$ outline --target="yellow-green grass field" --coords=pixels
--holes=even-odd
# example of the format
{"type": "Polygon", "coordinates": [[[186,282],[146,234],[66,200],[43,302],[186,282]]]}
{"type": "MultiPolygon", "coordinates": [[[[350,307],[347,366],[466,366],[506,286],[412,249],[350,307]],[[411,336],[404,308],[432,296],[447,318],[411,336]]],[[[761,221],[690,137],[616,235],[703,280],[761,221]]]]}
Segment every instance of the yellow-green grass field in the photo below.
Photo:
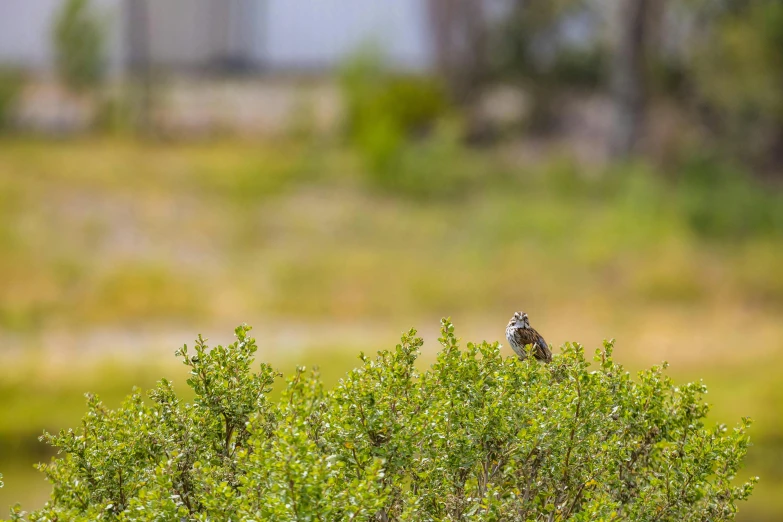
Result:
{"type": "Polygon", "coordinates": [[[298,364],[319,365],[327,382],[335,382],[359,354],[393,346],[400,331],[420,327],[426,341],[422,365],[433,359],[439,317],[451,316],[462,339],[500,341],[511,312],[523,308],[552,345],[575,340],[593,350],[603,338],[617,338],[617,358],[633,370],[667,360],[677,380],[705,379],[715,420],[733,423],[743,416],[756,418],[748,472],[762,478],[753,499],[741,509],[741,520],[779,520],[783,513],[783,386],[779,377],[783,355],[783,238],[776,223],[783,198],[777,188],[743,185],[688,192],[675,182],[679,173],[638,165],[584,170],[564,156],[522,167],[505,150],[463,151],[423,157],[413,170],[442,184],[444,191],[391,190],[373,182],[355,153],[336,143],[284,142],[143,143],[126,140],[88,138],[73,141],[1,140],[0,145],[0,468],[7,486],[0,491],[0,510],[18,500],[33,508],[46,494],[46,485],[31,465],[50,456],[36,439],[42,430],[76,426],[84,408],[83,392],[96,391],[113,406],[135,385],[148,389],[159,377],[169,376],[182,391],[186,375],[171,353],[200,332],[220,343],[230,342],[231,329],[242,321],[254,325],[261,349],[258,356],[288,374],[298,364]],[[745,222],[744,211],[769,208],[772,225],[763,218],[745,222]],[[733,203],[733,194],[741,194],[743,205],[733,203]]]}

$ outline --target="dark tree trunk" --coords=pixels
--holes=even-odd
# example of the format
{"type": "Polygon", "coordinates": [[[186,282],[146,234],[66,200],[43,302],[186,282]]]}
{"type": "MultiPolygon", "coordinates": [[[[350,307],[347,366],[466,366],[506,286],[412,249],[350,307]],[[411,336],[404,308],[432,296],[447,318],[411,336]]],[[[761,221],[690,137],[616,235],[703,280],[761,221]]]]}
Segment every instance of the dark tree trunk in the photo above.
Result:
{"type": "Polygon", "coordinates": [[[486,72],[487,34],[483,0],[428,0],[429,18],[435,53],[435,63],[438,71],[445,81],[453,97],[459,102],[469,102],[477,92],[486,72]]]}
{"type": "Polygon", "coordinates": [[[641,137],[645,121],[647,66],[647,46],[649,26],[651,20],[653,0],[623,0],[618,4],[619,16],[618,37],[616,42],[611,74],[611,86],[614,109],[614,125],[611,136],[610,151],[613,157],[618,158],[628,157],[634,153],[641,137]]]}
{"type": "Polygon", "coordinates": [[[152,99],[153,83],[151,63],[150,33],[150,15],[147,0],[127,0],[126,6],[128,62],[128,67],[131,74],[132,103],[137,129],[142,134],[149,135],[152,130],[152,99]]]}

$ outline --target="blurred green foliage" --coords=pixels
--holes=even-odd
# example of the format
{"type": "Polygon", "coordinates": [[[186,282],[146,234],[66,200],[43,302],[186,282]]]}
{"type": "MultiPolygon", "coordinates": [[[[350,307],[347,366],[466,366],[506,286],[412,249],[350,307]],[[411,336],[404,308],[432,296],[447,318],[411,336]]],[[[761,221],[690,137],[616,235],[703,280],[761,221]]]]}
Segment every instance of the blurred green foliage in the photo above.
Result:
{"type": "Polygon", "coordinates": [[[696,233],[708,237],[724,240],[736,239],[750,235],[774,235],[783,234],[783,207],[780,196],[774,188],[770,190],[752,179],[747,172],[723,162],[704,157],[692,157],[681,167],[678,183],[679,204],[686,219],[696,233]]]}
{"type": "Polygon", "coordinates": [[[52,39],[55,53],[56,63],[61,80],[69,87],[77,91],[81,91],[96,86],[100,81],[103,70],[104,50],[105,40],[101,25],[101,21],[96,14],[91,0],[67,0],[62,5],[56,16],[53,28],[52,39]]]}
{"type": "Polygon", "coordinates": [[[482,162],[475,153],[465,148],[462,143],[464,131],[457,120],[441,120],[426,138],[405,142],[395,151],[395,155],[390,162],[380,167],[376,172],[377,181],[388,190],[414,198],[421,199],[461,198],[473,187],[485,183],[492,174],[482,173],[480,169],[482,162]]]}
{"type": "Polygon", "coordinates": [[[783,96],[778,86],[783,78],[783,5],[773,0],[750,2],[743,0],[730,0],[719,2],[699,0],[679,0],[655,9],[655,18],[650,25],[664,44],[653,47],[646,65],[651,74],[646,87],[652,98],[663,97],[675,102],[677,111],[688,118],[688,128],[697,129],[703,146],[711,153],[777,175],[781,164],[780,145],[783,134],[783,96]]]}
{"type": "MultiPolygon", "coordinates": [[[[499,75],[536,82],[550,77],[557,68],[562,56],[564,61],[560,68],[571,62],[580,69],[583,65],[569,59],[576,53],[583,52],[583,48],[570,42],[564,37],[563,24],[582,14],[584,9],[583,3],[578,0],[557,0],[550,2],[512,2],[506,15],[499,20],[494,42],[494,65],[499,75]]],[[[599,72],[594,69],[593,74],[599,72]]]]}
{"type": "MultiPolygon", "coordinates": [[[[662,100],[674,103],[676,112],[688,121],[678,132],[695,131],[706,148],[725,157],[777,174],[780,170],[783,133],[783,95],[779,87],[783,78],[783,4],[775,0],[745,1],[676,0],[656,3],[646,11],[645,38],[647,50],[638,66],[642,78],[648,111],[651,115],[662,100]]],[[[582,0],[557,0],[549,2],[512,1],[507,4],[508,11],[490,31],[490,59],[496,80],[520,84],[531,98],[528,129],[535,131],[559,131],[555,125],[564,114],[560,102],[563,94],[578,91],[614,96],[606,80],[612,68],[617,20],[611,3],[582,0]]]]}
{"type": "Polygon", "coordinates": [[[531,2],[519,1],[511,2],[507,15],[500,18],[491,32],[491,50],[490,63],[495,77],[505,81],[510,80],[522,86],[531,97],[531,109],[526,127],[533,132],[550,131],[560,109],[558,102],[563,91],[598,89],[605,85],[607,50],[598,30],[599,25],[595,19],[601,16],[581,0],[555,0],[546,2],[531,2]],[[575,41],[567,37],[567,25],[591,27],[596,34],[591,38],[575,41]]]}
{"type": "Polygon", "coordinates": [[[93,123],[93,128],[97,131],[107,135],[111,135],[126,136],[130,135],[133,128],[134,114],[133,108],[130,102],[128,92],[108,94],[104,92],[97,102],[95,117],[93,123]]]}
{"type": "Polygon", "coordinates": [[[423,76],[404,75],[393,72],[387,68],[381,55],[370,52],[363,52],[353,57],[343,66],[340,77],[343,95],[346,106],[346,128],[351,139],[360,140],[363,134],[380,120],[388,120],[388,124],[405,137],[424,132],[431,128],[437,118],[443,115],[447,107],[445,91],[436,79],[423,76]]]}
{"type": "Polygon", "coordinates": [[[4,131],[11,125],[12,121],[13,111],[24,86],[24,75],[19,71],[12,68],[0,68],[0,131],[4,131]]]}
{"type": "Polygon", "coordinates": [[[396,74],[387,69],[380,55],[368,51],[357,55],[346,63],[341,74],[341,85],[346,114],[345,124],[349,140],[357,149],[367,166],[367,171],[375,181],[387,188],[398,188],[411,193],[421,186],[421,193],[433,192],[430,187],[438,182],[432,179],[439,173],[419,168],[411,163],[407,149],[423,142],[444,116],[448,108],[445,90],[436,78],[396,74]]]}
{"type": "Polygon", "coordinates": [[[254,370],[255,341],[248,336],[249,327],[238,327],[235,344],[209,349],[200,336],[192,353],[186,346],[177,352],[189,370],[193,401],[185,404],[165,378],[150,392],[148,405],[137,391],[116,410],[109,410],[91,394],[82,428],[42,437],[63,455],[40,467],[54,487],[48,505],[29,516],[16,506],[10,520],[91,520],[97,517],[120,520],[179,519],[413,520],[502,519],[523,513],[525,518],[561,517],[565,519],[672,520],[733,519],[739,501],[748,499],[756,479],[735,485],[735,479],[748,448],[747,419],[731,431],[725,425],[707,426],[704,384],[677,386],[657,367],[640,373],[636,382],[612,357],[611,343],[596,351],[594,372],[580,345],[568,343],[550,366],[501,356],[498,343],[459,347],[452,323],[443,319],[437,361],[422,374],[414,366],[423,342],[411,329],[393,351],[384,350],[374,359],[361,354],[362,366],[350,372],[332,391],[325,391],[316,371],[308,376],[303,366],[289,379],[279,404],[268,399],[277,373],[266,363],[254,370]]]}
{"type": "Polygon", "coordinates": [[[783,6],[779,2],[763,0],[756,2],[728,2],[732,7],[715,16],[712,28],[702,46],[696,48],[691,63],[696,91],[713,114],[710,121],[717,130],[725,134],[724,144],[737,153],[755,160],[778,154],[783,123],[783,95],[779,87],[783,77],[783,6]]]}

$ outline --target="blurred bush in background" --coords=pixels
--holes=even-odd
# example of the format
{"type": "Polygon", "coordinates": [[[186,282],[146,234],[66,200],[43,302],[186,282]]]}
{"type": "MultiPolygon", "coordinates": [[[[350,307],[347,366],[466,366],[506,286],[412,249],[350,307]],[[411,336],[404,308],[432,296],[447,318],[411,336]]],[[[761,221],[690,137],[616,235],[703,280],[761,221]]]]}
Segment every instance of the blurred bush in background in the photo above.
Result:
{"type": "Polygon", "coordinates": [[[57,15],[52,34],[57,68],[61,78],[68,87],[76,91],[81,91],[95,87],[100,83],[104,69],[105,51],[103,22],[99,19],[90,0],[65,0],[57,15]]]}
{"type": "Polygon", "coordinates": [[[780,88],[783,77],[783,3],[763,0],[758,2],[726,2],[729,7],[716,13],[713,24],[703,31],[708,35],[701,44],[694,47],[689,64],[693,92],[699,97],[699,107],[710,127],[710,134],[718,140],[719,145],[739,158],[768,166],[780,167],[783,156],[780,152],[783,144],[783,93],[780,88]]]}
{"type": "Polygon", "coordinates": [[[445,140],[451,139],[435,129],[445,116],[449,106],[445,91],[436,78],[425,76],[402,75],[391,71],[386,66],[381,55],[373,52],[364,52],[357,55],[344,66],[340,78],[345,111],[345,127],[349,141],[357,149],[365,164],[368,174],[381,186],[413,193],[435,193],[436,186],[449,176],[442,172],[443,165],[433,165],[422,168],[415,164],[419,153],[430,154],[445,140]],[[438,134],[438,144],[429,143],[434,134],[438,134]]]}
{"type": "Polygon", "coordinates": [[[4,67],[0,69],[0,131],[7,131],[12,124],[14,111],[17,107],[18,99],[22,91],[24,84],[24,76],[19,70],[12,68],[4,67]]]}
{"type": "Polygon", "coordinates": [[[711,158],[695,156],[687,160],[681,167],[677,186],[679,197],[678,203],[689,224],[697,234],[720,240],[734,240],[753,235],[780,236],[783,232],[783,206],[780,194],[769,190],[756,180],[743,168],[711,158]]]}

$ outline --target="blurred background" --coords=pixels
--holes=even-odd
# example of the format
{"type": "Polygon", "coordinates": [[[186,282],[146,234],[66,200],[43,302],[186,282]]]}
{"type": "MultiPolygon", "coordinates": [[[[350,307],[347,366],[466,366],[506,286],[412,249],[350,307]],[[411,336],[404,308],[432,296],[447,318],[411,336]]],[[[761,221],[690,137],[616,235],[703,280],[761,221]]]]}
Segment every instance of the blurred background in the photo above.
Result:
{"type": "Polygon", "coordinates": [[[262,359],[289,374],[296,364],[319,365],[328,384],[356,363],[358,352],[393,347],[400,333],[415,325],[426,339],[422,365],[433,359],[440,316],[451,316],[462,339],[500,341],[511,313],[523,309],[552,345],[578,340],[592,352],[604,338],[617,338],[616,358],[633,370],[668,360],[677,381],[705,379],[715,421],[733,424],[742,416],[754,417],[753,446],[744,475],[761,475],[761,483],[737,520],[759,521],[783,519],[783,222],[783,2],[770,0],[102,0],[3,0],[0,5],[0,466],[6,485],[0,492],[0,511],[20,500],[28,509],[42,505],[49,488],[32,464],[52,455],[36,438],[42,431],[77,426],[90,390],[115,407],[134,385],[146,388],[165,375],[183,391],[185,374],[172,352],[201,332],[214,343],[231,343],[233,327],[243,322],[254,325],[262,359]]]}

